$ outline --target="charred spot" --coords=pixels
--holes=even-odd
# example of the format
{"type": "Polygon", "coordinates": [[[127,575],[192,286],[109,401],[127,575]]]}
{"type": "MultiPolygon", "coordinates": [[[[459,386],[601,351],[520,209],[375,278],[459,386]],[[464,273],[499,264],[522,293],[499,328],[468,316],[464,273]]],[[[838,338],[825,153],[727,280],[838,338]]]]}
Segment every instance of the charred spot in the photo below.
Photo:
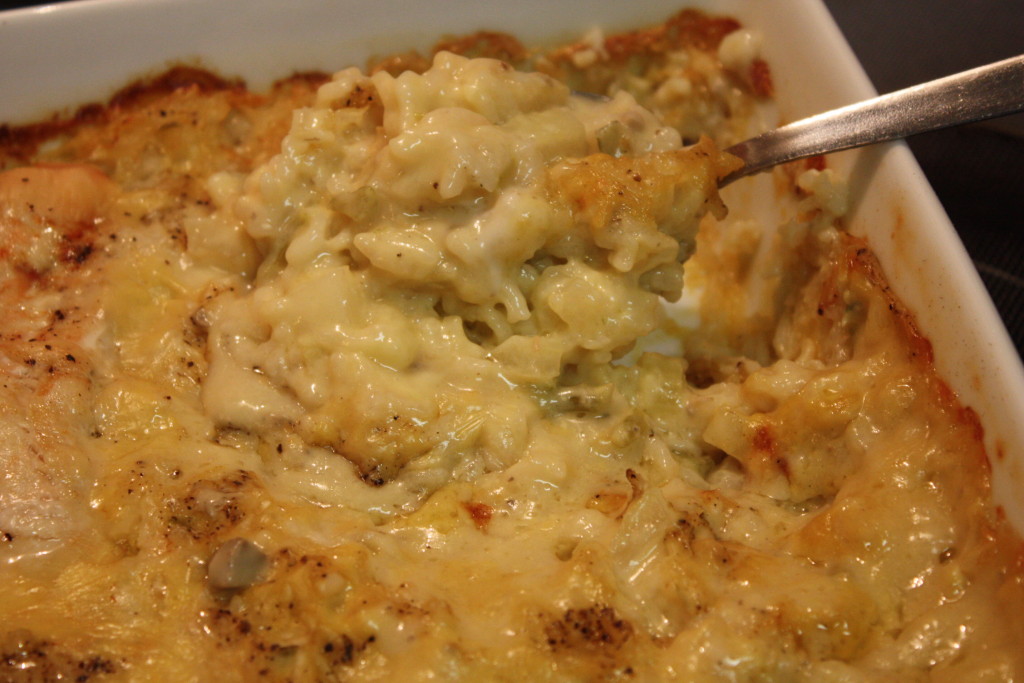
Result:
{"type": "Polygon", "coordinates": [[[242,642],[251,654],[249,661],[269,665],[280,656],[288,656],[298,649],[294,646],[287,646],[267,640],[271,630],[264,626],[255,625],[247,618],[235,613],[228,606],[201,610],[199,615],[205,622],[204,629],[219,639],[221,644],[230,646],[242,642]]]}
{"type": "Polygon", "coordinates": [[[821,171],[825,170],[827,163],[824,155],[815,155],[804,160],[804,164],[807,169],[821,171]]]}
{"type": "Polygon", "coordinates": [[[353,664],[366,649],[369,645],[377,640],[374,635],[359,639],[353,637],[347,634],[342,634],[339,638],[326,642],[321,649],[328,663],[333,666],[348,666],[353,664]]]}
{"type": "Polygon", "coordinates": [[[380,487],[386,484],[393,475],[389,472],[390,468],[383,464],[379,463],[374,465],[367,470],[360,473],[360,478],[366,483],[375,487],[380,487]]]}
{"type": "Polygon", "coordinates": [[[234,446],[241,440],[245,438],[250,432],[243,428],[230,424],[223,424],[216,427],[213,437],[213,441],[219,445],[234,446]]]}
{"type": "Polygon", "coordinates": [[[482,531],[486,530],[493,516],[493,508],[487,504],[471,502],[463,502],[462,506],[467,512],[477,528],[482,531]]]}
{"type": "Polygon", "coordinates": [[[92,255],[94,248],[91,243],[85,243],[83,244],[69,244],[64,254],[64,258],[67,262],[81,265],[92,255]]]}
{"type": "Polygon", "coordinates": [[[252,480],[250,473],[241,470],[218,480],[198,480],[189,487],[187,495],[172,501],[168,506],[168,523],[173,526],[184,529],[194,540],[201,540],[211,538],[235,527],[247,516],[240,503],[240,493],[248,487],[252,480]]]}
{"type": "Polygon", "coordinates": [[[910,357],[927,365],[934,363],[934,353],[931,343],[920,331],[912,315],[901,307],[886,280],[877,259],[861,238],[847,236],[847,260],[850,270],[861,277],[880,291],[886,304],[890,304],[900,332],[907,343],[910,357]]]}
{"type": "Polygon", "coordinates": [[[697,357],[690,360],[685,371],[685,376],[687,383],[696,388],[701,389],[707,388],[720,380],[722,373],[713,360],[709,358],[697,357]]]}
{"type": "Polygon", "coordinates": [[[698,527],[693,521],[686,517],[680,517],[676,522],[675,527],[669,531],[666,537],[678,543],[685,549],[689,550],[697,537],[698,527]]]}
{"type": "Polygon", "coordinates": [[[350,664],[354,658],[355,646],[351,638],[346,635],[342,639],[339,660],[341,664],[350,664]]]}
{"type": "Polygon", "coordinates": [[[561,618],[549,622],[545,628],[546,642],[553,651],[583,649],[613,651],[621,649],[632,636],[634,630],[632,624],[618,616],[613,607],[601,605],[595,605],[583,608],[567,610],[561,618]]]}
{"type": "Polygon", "coordinates": [[[82,654],[63,648],[48,640],[36,637],[28,631],[16,631],[0,636],[0,681],[52,681],[67,680],[84,682],[104,677],[118,672],[120,668],[113,658],[95,653],[82,654]]]}
{"type": "Polygon", "coordinates": [[[95,103],[91,103],[80,108],[69,118],[54,117],[47,121],[20,126],[11,126],[7,124],[0,124],[0,150],[22,164],[26,164],[31,161],[41,143],[55,136],[71,131],[79,125],[101,120],[106,116],[105,106],[95,103]]]}
{"type": "Polygon", "coordinates": [[[188,322],[184,325],[183,334],[183,340],[185,344],[193,348],[205,348],[208,337],[208,329],[210,323],[206,309],[200,308],[188,318],[188,322]]]}
{"type": "Polygon", "coordinates": [[[203,93],[207,93],[232,89],[242,89],[245,85],[239,80],[228,80],[204,69],[185,66],[176,66],[152,79],[143,79],[128,85],[117,92],[109,102],[109,107],[124,108],[142,106],[162,96],[184,89],[195,89],[203,93]]]}
{"type": "Polygon", "coordinates": [[[356,85],[347,98],[345,102],[345,107],[350,108],[364,108],[370,105],[375,101],[377,94],[375,89],[371,87],[364,87],[360,85],[356,85]]]}
{"type": "MultiPolygon", "coordinates": [[[[767,62],[762,59],[754,59],[751,64],[749,70],[749,78],[753,92],[756,96],[764,98],[771,98],[774,94],[774,87],[773,80],[770,68],[767,62]]],[[[820,170],[824,168],[824,158],[820,156],[811,159],[820,159],[821,166],[820,170]]]]}
{"type": "Polygon", "coordinates": [[[643,493],[643,481],[639,475],[631,468],[627,468],[625,472],[626,478],[631,487],[632,499],[638,498],[643,493]]]}
{"type": "Polygon", "coordinates": [[[777,443],[773,431],[769,425],[765,424],[760,424],[755,428],[751,443],[754,449],[759,452],[764,454],[775,455],[777,448],[777,443]]]}

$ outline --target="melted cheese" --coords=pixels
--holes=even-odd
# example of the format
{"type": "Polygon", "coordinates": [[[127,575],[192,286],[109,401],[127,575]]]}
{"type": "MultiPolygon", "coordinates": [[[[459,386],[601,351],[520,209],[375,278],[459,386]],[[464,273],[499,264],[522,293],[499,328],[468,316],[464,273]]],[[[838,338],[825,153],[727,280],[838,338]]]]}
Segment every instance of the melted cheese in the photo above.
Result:
{"type": "Polygon", "coordinates": [[[720,142],[737,135],[753,105],[751,33],[718,44],[736,23],[685,12],[659,28],[555,50],[531,62],[548,76],[440,50],[423,72],[341,71],[315,90],[300,78],[261,98],[238,89],[180,88],[122,102],[40,149],[30,166],[0,173],[3,320],[0,515],[0,676],[7,680],[206,680],[272,680],[1012,680],[1021,675],[1022,546],[991,510],[979,426],[932,372],[925,342],[888,292],[867,247],[838,228],[845,201],[840,178],[811,169],[790,180],[799,203],[790,222],[763,238],[758,227],[726,219],[715,184],[734,164],[707,138],[683,148],[694,124],[720,142]],[[664,312],[685,287],[703,292],[699,325],[681,330],[664,312]],[[621,92],[605,101],[581,100],[562,83],[583,75],[621,92]],[[678,354],[652,352],[658,337],[673,336],[678,354]],[[666,47],[666,30],[684,42],[666,47]]]}

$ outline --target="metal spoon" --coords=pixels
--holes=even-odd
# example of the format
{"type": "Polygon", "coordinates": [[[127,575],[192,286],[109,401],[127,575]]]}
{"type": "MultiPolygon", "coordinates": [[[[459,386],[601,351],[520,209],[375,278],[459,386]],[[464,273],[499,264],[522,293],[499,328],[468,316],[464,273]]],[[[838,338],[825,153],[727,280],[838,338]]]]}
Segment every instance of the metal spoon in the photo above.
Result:
{"type": "Polygon", "coordinates": [[[723,178],[719,185],[724,186],[739,178],[766,170],[781,163],[910,136],[951,126],[1003,116],[1024,110],[1024,54],[803,119],[739,143],[725,150],[744,161],[743,167],[723,178]]]}

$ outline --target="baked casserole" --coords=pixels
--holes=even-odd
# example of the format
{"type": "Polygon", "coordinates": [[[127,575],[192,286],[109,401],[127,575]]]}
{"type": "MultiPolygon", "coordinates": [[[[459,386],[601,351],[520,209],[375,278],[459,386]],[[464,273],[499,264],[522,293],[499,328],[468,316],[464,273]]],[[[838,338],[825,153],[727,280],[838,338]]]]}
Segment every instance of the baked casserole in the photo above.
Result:
{"type": "Polygon", "coordinates": [[[0,396],[0,679],[6,680],[354,680],[920,681],[1017,680],[1024,672],[1024,557],[1021,543],[992,505],[979,423],[933,371],[929,345],[888,287],[867,243],[843,231],[847,191],[822,158],[779,169],[774,177],[786,217],[775,226],[729,218],[716,183],[739,162],[719,150],[753,132],[772,96],[771,68],[759,57],[757,34],[731,19],[684,9],[659,26],[536,49],[498,32],[443,39],[431,54],[399,53],[329,76],[300,74],[262,93],[196,68],[176,67],[67,118],[0,130],[0,358],[5,370],[0,396]]]}

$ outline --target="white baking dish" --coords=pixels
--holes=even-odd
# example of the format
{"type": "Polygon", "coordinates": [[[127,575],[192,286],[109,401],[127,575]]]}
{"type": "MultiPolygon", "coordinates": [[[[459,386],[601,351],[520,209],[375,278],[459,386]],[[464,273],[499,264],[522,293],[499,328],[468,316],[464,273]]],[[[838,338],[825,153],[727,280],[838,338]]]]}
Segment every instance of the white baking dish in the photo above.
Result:
{"type": "MultiPolygon", "coordinates": [[[[196,63],[261,87],[296,70],[333,70],[352,64],[362,65],[369,55],[428,45],[439,35],[486,29],[508,30],[530,41],[573,36],[595,24],[620,28],[662,20],[678,7],[660,0],[601,0],[490,2],[473,0],[232,0],[81,0],[73,3],[0,13],[0,122],[24,122],[89,101],[102,100],[126,82],[176,61],[196,63]]],[[[1024,369],[959,239],[905,145],[897,144],[837,156],[831,163],[848,174],[857,200],[849,227],[870,240],[892,285],[934,346],[936,365],[963,402],[980,415],[993,468],[995,498],[1018,528],[1024,531],[1024,498],[1014,493],[1024,489],[1024,369]]],[[[686,4],[733,15],[763,34],[765,55],[773,68],[783,122],[873,95],[872,87],[820,0],[681,0],[686,4]]]]}

